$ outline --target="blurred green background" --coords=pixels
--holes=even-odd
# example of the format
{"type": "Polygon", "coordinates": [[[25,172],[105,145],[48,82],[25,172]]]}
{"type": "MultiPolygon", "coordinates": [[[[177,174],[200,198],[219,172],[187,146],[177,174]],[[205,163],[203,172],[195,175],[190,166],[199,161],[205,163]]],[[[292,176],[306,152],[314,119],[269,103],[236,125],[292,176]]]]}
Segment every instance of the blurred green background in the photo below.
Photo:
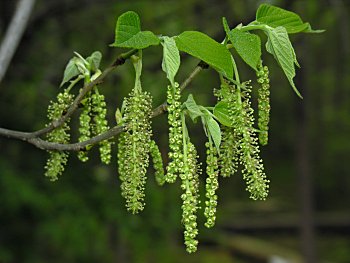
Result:
{"type": "MultiPolygon", "coordinates": [[[[350,172],[347,166],[350,158],[350,40],[349,1],[335,0],[285,1],[229,0],[211,1],[207,0],[165,1],[65,0],[57,1],[37,0],[28,26],[0,88],[0,127],[28,131],[42,128],[47,121],[46,112],[49,101],[55,98],[65,65],[76,50],[85,57],[97,49],[103,53],[102,67],[107,66],[122,51],[108,46],[114,39],[114,30],[117,16],[128,10],[133,10],[140,14],[143,29],[170,36],[176,35],[186,30],[199,30],[220,41],[224,35],[221,23],[222,15],[227,18],[231,27],[254,20],[256,8],[264,1],[296,12],[315,29],[327,29],[323,34],[300,34],[291,36],[301,68],[297,70],[296,84],[304,96],[303,101],[296,97],[282,73],[269,54],[263,53],[265,64],[270,65],[272,107],[269,145],[261,149],[267,174],[271,181],[270,197],[264,202],[250,201],[240,174],[220,181],[217,225],[212,229],[205,229],[203,215],[199,217],[199,248],[197,253],[189,255],[185,252],[182,235],[179,183],[160,188],[155,184],[151,168],[146,191],[146,208],[140,215],[127,214],[120,192],[116,169],[115,146],[112,166],[100,165],[96,149],[92,151],[90,161],[83,164],[72,154],[65,172],[58,182],[52,183],[43,177],[47,153],[23,142],[0,138],[0,262],[259,262],[333,262],[350,263],[350,172]]],[[[110,124],[114,126],[114,113],[133,86],[133,68],[128,62],[108,77],[100,90],[108,99],[110,124]]],[[[167,82],[165,75],[161,70],[161,47],[151,47],[144,51],[143,87],[154,95],[154,106],[164,101],[167,82]]],[[[212,89],[218,87],[220,81],[211,69],[200,73],[185,93],[184,99],[191,91],[200,104],[213,105],[212,89]]],[[[166,115],[153,120],[154,134],[165,159],[167,150],[167,134],[166,115]]],[[[3,36],[14,11],[17,1],[0,0],[0,40],[3,36]]],[[[203,163],[205,138],[200,126],[191,125],[191,132],[203,163]]],[[[199,61],[184,55],[177,79],[181,83],[199,61]]],[[[237,58],[243,80],[252,79],[256,88],[255,75],[237,58]]],[[[77,115],[72,122],[73,130],[77,131],[77,115]]]]}

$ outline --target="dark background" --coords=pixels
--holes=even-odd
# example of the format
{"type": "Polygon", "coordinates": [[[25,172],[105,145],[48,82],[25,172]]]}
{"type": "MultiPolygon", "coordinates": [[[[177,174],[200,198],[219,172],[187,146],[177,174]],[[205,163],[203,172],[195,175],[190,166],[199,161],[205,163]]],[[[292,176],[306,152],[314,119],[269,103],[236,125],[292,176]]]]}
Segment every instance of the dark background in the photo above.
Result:
{"type": "MultiPolygon", "coordinates": [[[[113,40],[117,16],[128,10],[133,10],[140,14],[143,29],[170,36],[189,30],[201,31],[220,41],[224,36],[221,21],[222,15],[227,18],[231,27],[254,20],[257,7],[265,1],[296,12],[316,29],[326,29],[324,34],[300,34],[290,36],[302,68],[297,71],[296,85],[305,97],[302,101],[294,94],[286,79],[269,54],[263,54],[265,64],[270,66],[272,108],[269,145],[261,149],[267,174],[272,182],[268,201],[250,201],[240,174],[220,181],[217,225],[212,229],[205,229],[203,215],[199,219],[199,251],[190,255],[185,252],[182,235],[179,183],[160,188],[154,183],[153,172],[150,168],[146,192],[146,208],[140,215],[127,214],[120,192],[116,169],[116,152],[114,147],[112,165],[100,165],[96,150],[92,151],[90,161],[83,164],[72,154],[65,172],[58,182],[52,183],[43,176],[47,153],[22,142],[0,138],[0,262],[247,262],[279,262],[276,256],[295,262],[350,262],[350,174],[349,170],[350,150],[350,61],[349,50],[350,42],[349,1],[333,0],[261,1],[253,0],[201,1],[197,0],[175,1],[154,1],[70,0],[52,1],[38,0],[31,16],[29,24],[0,88],[0,126],[29,132],[43,127],[47,121],[46,112],[49,101],[55,98],[65,65],[76,50],[85,57],[97,49],[103,53],[102,67],[107,66],[122,51],[108,46],[113,40]]],[[[129,62],[108,76],[100,91],[107,96],[109,125],[114,125],[114,113],[133,86],[133,69],[129,62]]],[[[143,87],[154,95],[154,107],[165,100],[166,76],[161,70],[161,47],[151,47],[144,51],[143,87]]],[[[213,105],[212,89],[218,87],[219,81],[212,69],[200,73],[185,93],[184,99],[191,91],[200,104],[213,105]]],[[[165,158],[167,150],[167,134],[166,115],[153,120],[155,138],[165,158]]],[[[0,40],[3,36],[18,1],[1,0],[0,5],[0,40]]],[[[199,61],[183,55],[182,64],[177,80],[181,83],[199,61]]],[[[203,162],[203,146],[205,138],[199,126],[191,125],[190,132],[203,162]]],[[[238,59],[242,79],[252,79],[256,88],[255,75],[238,59]]],[[[74,116],[72,130],[77,131],[77,115],[74,116]]]]}

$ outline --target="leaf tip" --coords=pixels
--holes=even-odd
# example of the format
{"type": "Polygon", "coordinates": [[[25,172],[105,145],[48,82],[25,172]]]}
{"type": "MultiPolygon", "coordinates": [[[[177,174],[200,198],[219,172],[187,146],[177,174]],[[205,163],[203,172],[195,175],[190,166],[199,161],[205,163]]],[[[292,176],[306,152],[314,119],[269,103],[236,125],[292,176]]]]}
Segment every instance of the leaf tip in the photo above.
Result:
{"type": "Polygon", "coordinates": [[[292,84],[292,87],[294,91],[300,99],[303,99],[303,97],[299,91],[296,87],[294,83],[290,83],[292,84]]]}
{"type": "Polygon", "coordinates": [[[226,33],[227,34],[228,34],[230,30],[228,24],[226,17],[222,17],[222,21],[224,29],[224,30],[226,33]]]}

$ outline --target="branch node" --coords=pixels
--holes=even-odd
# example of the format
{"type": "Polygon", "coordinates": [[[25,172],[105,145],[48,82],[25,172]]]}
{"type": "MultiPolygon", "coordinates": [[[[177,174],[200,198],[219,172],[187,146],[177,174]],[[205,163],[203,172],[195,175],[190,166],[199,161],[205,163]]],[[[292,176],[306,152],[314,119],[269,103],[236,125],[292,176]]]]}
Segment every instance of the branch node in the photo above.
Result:
{"type": "Polygon", "coordinates": [[[116,66],[123,65],[126,61],[126,59],[122,57],[118,57],[114,63],[113,62],[112,66],[116,66]]]}
{"type": "Polygon", "coordinates": [[[203,61],[200,61],[198,64],[198,66],[202,68],[203,69],[208,69],[209,67],[209,65],[203,61]]]}

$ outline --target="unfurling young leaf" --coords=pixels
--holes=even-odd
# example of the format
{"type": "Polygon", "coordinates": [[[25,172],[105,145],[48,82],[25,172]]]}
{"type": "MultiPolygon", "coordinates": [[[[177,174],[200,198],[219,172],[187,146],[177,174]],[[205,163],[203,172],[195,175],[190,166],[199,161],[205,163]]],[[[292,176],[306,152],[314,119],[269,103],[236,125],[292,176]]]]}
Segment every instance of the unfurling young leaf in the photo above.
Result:
{"type": "Polygon", "coordinates": [[[139,49],[143,49],[149,46],[154,45],[158,45],[160,42],[159,38],[150,31],[141,31],[141,26],[140,19],[137,13],[129,11],[124,13],[118,18],[116,26],[115,35],[115,42],[110,46],[118,47],[139,49]]]}
{"type": "Polygon", "coordinates": [[[73,52],[75,56],[71,59],[69,61],[65,69],[63,79],[60,85],[60,87],[75,77],[80,75],[82,78],[87,77],[87,81],[91,81],[98,77],[101,73],[99,69],[100,62],[102,58],[102,56],[101,52],[97,51],[95,51],[87,58],[86,59],[77,52],[73,52]],[[94,72],[96,74],[91,74],[94,72]]]}
{"type": "Polygon", "coordinates": [[[99,68],[102,57],[102,56],[101,52],[97,51],[95,51],[87,58],[86,59],[90,66],[90,71],[97,72],[99,68]]]}
{"type": "Polygon", "coordinates": [[[195,31],[185,31],[175,38],[176,44],[179,50],[187,53],[199,59],[204,61],[220,73],[232,80],[233,77],[233,66],[230,52],[229,52],[225,46],[217,42],[211,38],[207,35],[203,33],[195,31]]]}
{"type": "Polygon", "coordinates": [[[61,87],[70,80],[75,77],[79,75],[80,73],[80,72],[78,68],[75,63],[75,58],[73,58],[69,60],[68,64],[67,64],[64,72],[64,76],[62,81],[60,85],[60,87],[61,87]]]}
{"type": "Polygon", "coordinates": [[[175,80],[174,79],[177,72],[180,66],[180,56],[179,51],[176,45],[174,38],[169,38],[171,37],[164,36],[161,43],[163,46],[163,52],[162,69],[167,75],[167,77],[169,80],[172,86],[176,85],[175,84],[175,80]]]}

